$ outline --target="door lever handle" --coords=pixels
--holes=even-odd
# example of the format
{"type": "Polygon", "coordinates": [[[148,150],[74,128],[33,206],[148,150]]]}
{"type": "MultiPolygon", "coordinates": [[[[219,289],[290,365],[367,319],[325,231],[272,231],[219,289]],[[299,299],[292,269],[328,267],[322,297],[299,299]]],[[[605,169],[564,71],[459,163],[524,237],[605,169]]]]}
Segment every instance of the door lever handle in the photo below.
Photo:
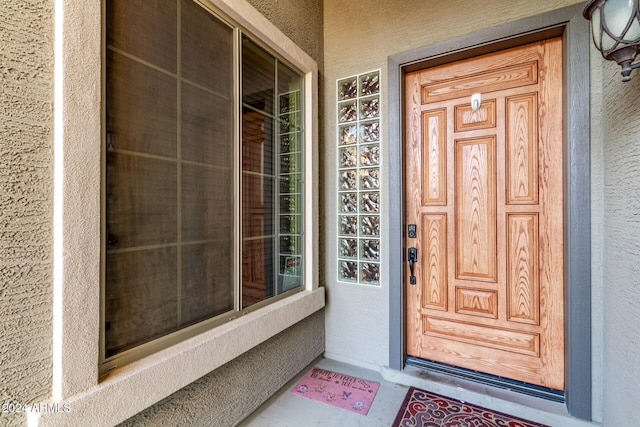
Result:
{"type": "Polygon", "coordinates": [[[412,247],[408,249],[408,258],[410,270],[410,284],[413,285],[417,284],[416,278],[414,274],[414,264],[417,263],[418,259],[417,250],[415,247],[412,247]]]}

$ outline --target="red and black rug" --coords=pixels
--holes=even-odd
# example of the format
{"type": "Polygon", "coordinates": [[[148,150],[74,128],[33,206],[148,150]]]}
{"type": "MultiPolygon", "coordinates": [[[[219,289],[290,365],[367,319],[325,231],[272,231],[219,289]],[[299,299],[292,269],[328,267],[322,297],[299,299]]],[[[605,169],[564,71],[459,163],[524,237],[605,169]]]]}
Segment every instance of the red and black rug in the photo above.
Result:
{"type": "Polygon", "coordinates": [[[410,387],[408,392],[394,422],[392,427],[435,427],[440,426],[457,427],[549,427],[542,424],[532,422],[471,404],[416,388],[410,387]]]}

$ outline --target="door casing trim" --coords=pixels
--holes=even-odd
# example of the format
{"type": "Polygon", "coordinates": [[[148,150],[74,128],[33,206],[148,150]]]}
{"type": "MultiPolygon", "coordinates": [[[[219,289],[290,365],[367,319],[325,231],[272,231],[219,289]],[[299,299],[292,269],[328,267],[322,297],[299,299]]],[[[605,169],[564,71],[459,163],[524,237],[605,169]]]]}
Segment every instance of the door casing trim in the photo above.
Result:
{"type": "MultiPolygon", "coordinates": [[[[389,105],[388,109],[389,147],[388,157],[390,170],[404,171],[403,148],[403,80],[406,73],[558,36],[563,38],[563,113],[565,118],[563,132],[563,155],[565,204],[564,211],[565,237],[565,382],[566,410],[572,417],[591,421],[592,400],[591,341],[591,278],[590,159],[590,74],[589,63],[590,33],[588,23],[582,16],[583,4],[577,4],[393,55],[388,58],[388,83],[389,105]]],[[[390,294],[389,367],[400,372],[405,368],[405,320],[403,292],[404,217],[403,204],[403,173],[389,174],[389,256],[390,294]]]]}

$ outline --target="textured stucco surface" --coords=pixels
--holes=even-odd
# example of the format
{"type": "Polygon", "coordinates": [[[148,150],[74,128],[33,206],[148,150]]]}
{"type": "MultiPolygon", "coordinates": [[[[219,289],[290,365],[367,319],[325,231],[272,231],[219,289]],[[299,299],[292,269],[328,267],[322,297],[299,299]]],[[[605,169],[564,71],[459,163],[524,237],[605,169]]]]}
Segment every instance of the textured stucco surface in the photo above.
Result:
{"type": "MultiPolygon", "coordinates": [[[[10,402],[24,405],[48,396],[51,386],[51,281],[52,216],[53,40],[53,1],[17,0],[3,0],[0,15],[0,220],[0,403],[10,402]]],[[[22,414],[0,413],[0,425],[25,425],[22,414]]]]}
{"type": "Polygon", "coordinates": [[[321,355],[324,348],[324,311],[321,310],[239,357],[121,424],[122,427],[147,426],[232,426],[247,416],[263,402],[302,370],[317,357],[321,355]]]}
{"type": "Polygon", "coordinates": [[[603,60],[600,54],[592,44],[590,53],[591,91],[591,127],[590,131],[591,143],[591,171],[591,244],[591,296],[592,300],[591,309],[592,320],[591,324],[592,330],[592,416],[595,421],[602,422],[603,358],[603,305],[604,219],[604,166],[603,161],[604,151],[601,106],[602,102],[602,68],[603,60]]]}
{"type": "Polygon", "coordinates": [[[320,73],[322,73],[324,52],[323,39],[323,0],[247,0],[253,6],[317,62],[320,73]]]}
{"type": "Polygon", "coordinates": [[[635,72],[630,82],[622,83],[618,68],[613,62],[603,63],[602,116],[604,179],[604,305],[603,426],[640,426],[640,412],[637,407],[640,400],[640,327],[640,256],[640,157],[640,73],[635,72]]]}

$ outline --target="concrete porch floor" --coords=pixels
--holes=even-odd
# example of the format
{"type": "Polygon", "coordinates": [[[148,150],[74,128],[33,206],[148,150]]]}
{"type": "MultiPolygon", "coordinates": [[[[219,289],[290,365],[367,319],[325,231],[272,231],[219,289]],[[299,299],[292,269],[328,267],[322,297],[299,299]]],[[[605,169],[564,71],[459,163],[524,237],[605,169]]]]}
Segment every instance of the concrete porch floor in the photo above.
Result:
{"type": "Polygon", "coordinates": [[[329,358],[320,358],[298,375],[272,396],[250,416],[238,424],[239,427],[391,427],[410,385],[437,393],[455,397],[468,402],[555,427],[574,427],[599,426],[600,424],[586,422],[567,416],[557,404],[551,404],[523,396],[514,396],[502,391],[472,383],[433,376],[425,379],[425,373],[411,367],[400,373],[390,370],[376,371],[329,358]],[[323,369],[341,373],[381,383],[380,387],[369,411],[366,416],[292,394],[290,391],[301,377],[313,366],[323,369]]]}
{"type": "Polygon", "coordinates": [[[256,411],[238,425],[242,427],[319,427],[323,426],[348,427],[391,426],[409,387],[386,381],[379,372],[358,367],[326,358],[321,358],[298,375],[268,400],[256,411]],[[292,394],[290,391],[298,381],[312,366],[361,378],[381,383],[367,416],[292,394]]]}

